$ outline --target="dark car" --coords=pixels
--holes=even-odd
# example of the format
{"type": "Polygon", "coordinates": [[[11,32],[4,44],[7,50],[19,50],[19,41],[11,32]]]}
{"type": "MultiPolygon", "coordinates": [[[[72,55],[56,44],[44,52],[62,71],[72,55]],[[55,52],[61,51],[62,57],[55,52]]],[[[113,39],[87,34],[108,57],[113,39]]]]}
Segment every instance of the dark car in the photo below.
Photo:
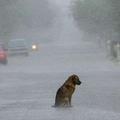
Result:
{"type": "Polygon", "coordinates": [[[1,45],[0,47],[0,63],[5,64],[9,63],[8,62],[7,55],[7,53],[1,45]]]}
{"type": "Polygon", "coordinates": [[[13,39],[15,40],[10,40],[8,46],[8,53],[10,56],[17,55],[23,55],[28,56],[29,55],[29,51],[26,43],[24,39],[13,39]]]}

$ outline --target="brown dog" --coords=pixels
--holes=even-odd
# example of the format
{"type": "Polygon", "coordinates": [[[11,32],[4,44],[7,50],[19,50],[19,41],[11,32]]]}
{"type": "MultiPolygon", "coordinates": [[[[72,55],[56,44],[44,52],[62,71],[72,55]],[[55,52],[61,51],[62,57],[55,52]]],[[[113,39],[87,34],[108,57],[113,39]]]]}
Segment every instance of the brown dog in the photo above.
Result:
{"type": "Polygon", "coordinates": [[[80,81],[78,76],[76,75],[71,75],[65,82],[58,90],[56,94],[55,103],[55,107],[70,107],[71,106],[71,102],[72,94],[73,94],[75,90],[75,86],[78,85],[82,84],[81,83],[81,81],[80,81]]]}

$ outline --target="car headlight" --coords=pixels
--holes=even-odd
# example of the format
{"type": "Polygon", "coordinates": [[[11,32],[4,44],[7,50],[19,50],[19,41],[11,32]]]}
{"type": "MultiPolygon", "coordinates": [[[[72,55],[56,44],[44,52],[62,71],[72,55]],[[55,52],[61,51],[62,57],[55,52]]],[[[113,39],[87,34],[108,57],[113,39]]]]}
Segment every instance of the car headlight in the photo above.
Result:
{"type": "Polygon", "coordinates": [[[36,45],[32,45],[32,50],[37,50],[37,46],[36,45]]]}

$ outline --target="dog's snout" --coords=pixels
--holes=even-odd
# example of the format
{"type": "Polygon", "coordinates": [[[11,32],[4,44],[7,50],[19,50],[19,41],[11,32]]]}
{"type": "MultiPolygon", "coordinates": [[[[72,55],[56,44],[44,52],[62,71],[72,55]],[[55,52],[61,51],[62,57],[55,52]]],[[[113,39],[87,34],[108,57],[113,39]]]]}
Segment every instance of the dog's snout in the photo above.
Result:
{"type": "Polygon", "coordinates": [[[80,80],[79,84],[83,83],[81,82],[80,80]]]}
{"type": "Polygon", "coordinates": [[[79,80],[77,80],[77,83],[75,84],[80,85],[82,82],[79,80]]]}

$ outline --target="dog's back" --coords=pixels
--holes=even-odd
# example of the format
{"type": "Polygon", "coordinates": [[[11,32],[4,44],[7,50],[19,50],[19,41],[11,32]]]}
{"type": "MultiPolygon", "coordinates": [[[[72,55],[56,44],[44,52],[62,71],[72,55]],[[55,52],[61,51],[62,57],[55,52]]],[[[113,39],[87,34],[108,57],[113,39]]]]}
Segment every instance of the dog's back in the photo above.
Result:
{"type": "Polygon", "coordinates": [[[61,106],[61,103],[64,103],[62,102],[63,96],[64,92],[63,94],[63,88],[61,86],[57,91],[55,99],[55,106],[61,106]]]}

